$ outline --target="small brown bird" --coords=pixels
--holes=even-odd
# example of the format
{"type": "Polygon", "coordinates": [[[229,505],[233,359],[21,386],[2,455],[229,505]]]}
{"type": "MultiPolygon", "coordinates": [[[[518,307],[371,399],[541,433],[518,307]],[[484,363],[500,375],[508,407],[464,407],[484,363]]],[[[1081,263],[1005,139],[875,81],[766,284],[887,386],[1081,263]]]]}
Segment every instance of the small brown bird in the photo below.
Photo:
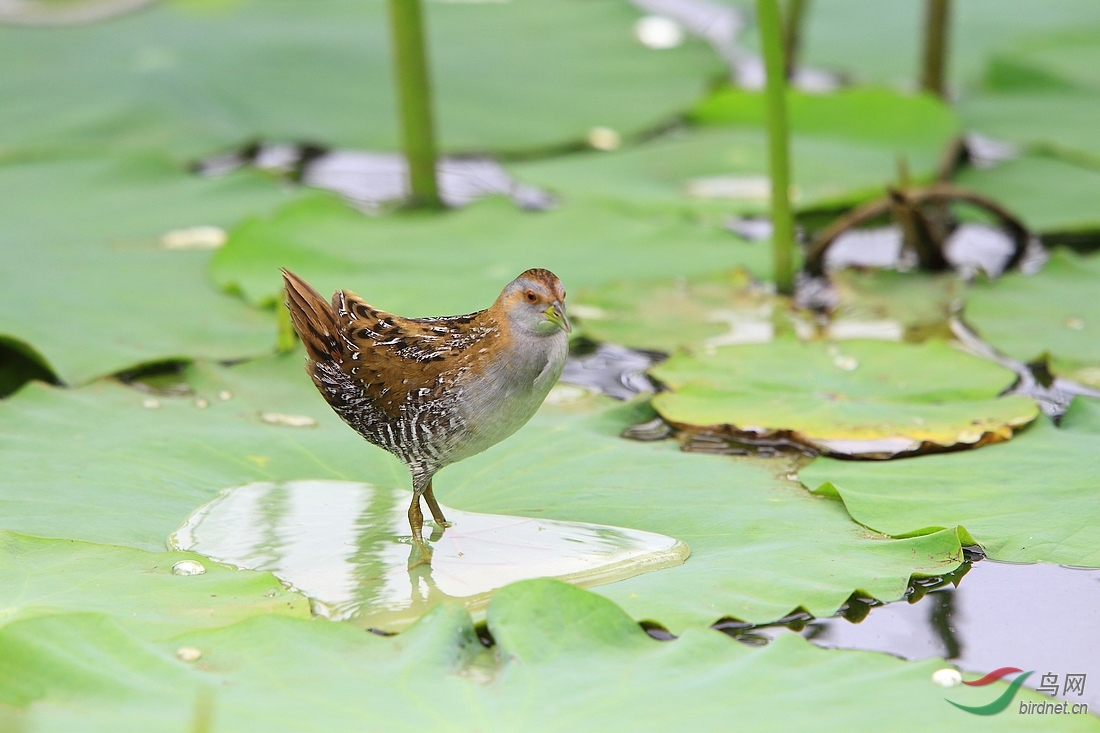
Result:
{"type": "Polygon", "coordinates": [[[483,451],[514,433],[532,417],[564,369],[571,327],[565,311],[565,291],[557,276],[545,269],[529,269],[506,286],[491,308],[467,315],[429,318],[403,318],[378,310],[347,290],[334,293],[330,306],[306,281],[283,269],[290,316],[308,354],[306,369],[320,392],[336,413],[370,442],[398,456],[410,469],[414,494],[408,515],[413,538],[421,553],[421,562],[431,558],[422,536],[421,495],[440,528],[448,526],[433,493],[432,478],[441,468],[483,451]]]}

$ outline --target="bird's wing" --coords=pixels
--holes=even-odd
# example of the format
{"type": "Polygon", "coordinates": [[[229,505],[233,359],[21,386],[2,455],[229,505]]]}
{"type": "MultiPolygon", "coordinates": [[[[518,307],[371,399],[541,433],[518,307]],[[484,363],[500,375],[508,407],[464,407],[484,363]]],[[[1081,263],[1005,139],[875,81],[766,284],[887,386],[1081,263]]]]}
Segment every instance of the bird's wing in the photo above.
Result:
{"type": "Polygon", "coordinates": [[[340,411],[348,401],[365,399],[392,419],[397,417],[410,394],[427,400],[440,395],[465,375],[476,376],[503,347],[505,337],[490,309],[463,316],[416,319],[403,318],[375,308],[347,290],[335,293],[330,306],[306,281],[284,269],[288,305],[295,328],[309,355],[308,371],[327,400],[340,411]]]}
{"type": "Polygon", "coordinates": [[[404,318],[375,308],[350,291],[339,291],[333,295],[332,309],[339,324],[340,334],[349,348],[348,358],[342,366],[379,408],[394,417],[410,393],[415,391],[425,398],[450,388],[449,380],[469,370],[482,370],[497,346],[503,334],[487,310],[460,316],[417,319],[404,318]]]}

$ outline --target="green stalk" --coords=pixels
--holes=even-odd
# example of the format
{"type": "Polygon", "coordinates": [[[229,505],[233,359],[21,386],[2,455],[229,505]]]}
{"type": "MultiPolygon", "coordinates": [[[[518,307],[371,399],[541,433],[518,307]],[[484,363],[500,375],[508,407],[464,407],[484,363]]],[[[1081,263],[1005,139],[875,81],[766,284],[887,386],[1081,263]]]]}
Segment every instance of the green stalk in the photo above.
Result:
{"type": "Polygon", "coordinates": [[[950,0],[926,0],[926,19],[924,45],[922,89],[935,94],[941,97],[945,96],[945,79],[948,24],[950,9],[950,0]]]}
{"type": "Polygon", "coordinates": [[[787,5],[784,29],[784,45],[785,73],[788,80],[792,79],[796,70],[801,43],[806,7],[809,0],[788,0],[787,5]]]}
{"type": "Polygon", "coordinates": [[[793,294],[793,274],[792,267],[794,244],[793,216],[789,199],[790,172],[789,153],[789,135],[786,105],[786,84],[782,35],[783,31],[777,0],[757,0],[756,4],[766,72],[765,98],[768,133],[771,188],[771,210],[773,225],[773,253],[776,284],[779,294],[793,294]]]}
{"type": "Polygon", "coordinates": [[[411,189],[410,206],[435,207],[440,206],[435,170],[436,156],[429,76],[423,29],[421,0],[389,0],[391,27],[399,102],[403,145],[409,165],[411,189]]]}
{"type": "Polygon", "coordinates": [[[289,353],[295,350],[297,342],[297,335],[293,325],[288,306],[281,302],[276,304],[276,324],[277,328],[276,349],[278,353],[289,353]]]}

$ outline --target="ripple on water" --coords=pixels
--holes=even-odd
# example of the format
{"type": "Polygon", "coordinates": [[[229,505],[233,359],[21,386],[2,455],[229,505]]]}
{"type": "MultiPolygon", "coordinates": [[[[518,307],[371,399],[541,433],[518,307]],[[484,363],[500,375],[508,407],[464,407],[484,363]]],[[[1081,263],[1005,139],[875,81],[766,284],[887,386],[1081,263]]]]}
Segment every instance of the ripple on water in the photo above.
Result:
{"type": "Polygon", "coordinates": [[[192,551],[241,568],[269,571],[313,600],[314,613],[336,620],[351,619],[360,626],[396,630],[408,626],[431,607],[445,601],[458,601],[474,612],[484,609],[493,590],[524,578],[553,577],[586,587],[607,583],[683,563],[690,551],[681,540],[658,534],[611,526],[466,512],[444,507],[444,513],[453,526],[442,532],[430,522],[424,528],[433,551],[432,565],[408,569],[409,559],[417,553],[411,542],[407,516],[411,492],[359,483],[321,480],[303,480],[282,483],[258,482],[224,490],[218,497],[196,510],[169,540],[169,548],[192,551]]]}

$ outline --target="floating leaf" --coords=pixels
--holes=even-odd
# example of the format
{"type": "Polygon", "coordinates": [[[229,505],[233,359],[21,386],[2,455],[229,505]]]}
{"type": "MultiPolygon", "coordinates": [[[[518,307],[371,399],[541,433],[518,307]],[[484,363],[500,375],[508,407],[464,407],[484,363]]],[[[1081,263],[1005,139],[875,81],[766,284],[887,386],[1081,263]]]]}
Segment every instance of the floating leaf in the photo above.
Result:
{"type": "Polygon", "coordinates": [[[365,217],[331,196],[314,194],[283,209],[268,219],[250,219],[232,232],[227,245],[216,253],[211,268],[214,279],[225,288],[240,292],[253,304],[269,304],[283,296],[279,266],[293,270],[326,295],[337,289],[351,289],[378,307],[410,317],[472,312],[489,306],[510,280],[531,266],[552,269],[571,291],[617,278],[653,278],[674,273],[695,275],[741,262],[763,277],[770,271],[770,255],[765,247],[748,248],[714,224],[661,213],[642,213],[592,204],[566,206],[552,212],[521,212],[505,200],[486,200],[446,215],[411,213],[382,217],[365,217]]]}
{"type": "MultiPolygon", "coordinates": [[[[809,7],[806,16],[802,60],[806,65],[838,71],[860,82],[873,82],[913,88],[919,77],[918,61],[921,56],[921,30],[925,21],[922,4],[896,1],[869,4],[856,0],[829,0],[828,4],[809,7]]],[[[966,41],[951,44],[947,74],[950,87],[964,90],[979,82],[990,54],[1003,49],[1013,49],[1024,44],[1029,36],[1100,26],[1100,8],[1086,0],[1052,0],[1038,5],[1028,0],[987,0],[961,3],[951,9],[950,37],[966,41]]]]}
{"type": "MultiPolygon", "coordinates": [[[[484,453],[447,468],[435,478],[436,495],[448,505],[467,511],[609,525],[658,533],[684,541],[693,552],[686,564],[601,588],[638,618],[657,619],[675,629],[690,623],[709,624],[726,615],[750,621],[771,621],[800,606],[818,616],[831,615],[857,588],[884,601],[903,597],[911,573],[939,573],[961,561],[956,530],[898,542],[870,534],[850,520],[839,502],[813,497],[784,475],[794,470],[787,462],[685,454],[674,442],[640,443],[618,437],[624,428],[650,416],[606,398],[586,398],[547,405],[516,435],[484,453]]],[[[366,443],[331,412],[301,369],[301,353],[226,368],[192,367],[184,373],[208,406],[199,409],[190,398],[160,398],[161,409],[145,410],[141,392],[108,382],[68,391],[31,384],[8,400],[0,412],[0,500],[4,507],[0,529],[157,550],[188,515],[223,489],[259,481],[321,479],[368,482],[380,487],[408,489],[408,471],[389,454],[366,443]],[[268,410],[313,417],[318,427],[304,429],[264,423],[259,415],[268,410]],[[233,393],[228,401],[216,397],[223,390],[233,393]]]]}
{"type": "Polygon", "coordinates": [[[1060,249],[1054,251],[1050,260],[1039,274],[1028,276],[1016,273],[991,281],[976,282],[968,296],[964,316],[986,341],[1010,356],[1024,362],[1038,361],[1045,353],[1051,357],[1051,369],[1058,375],[1100,388],[1100,307],[1095,296],[1097,282],[1100,277],[1100,256],[1084,257],[1060,249]]]}
{"type": "Polygon", "coordinates": [[[411,541],[408,514],[412,491],[385,489],[362,483],[313,480],[277,483],[257,482],[229,489],[198,509],[170,539],[169,546],[193,551],[241,568],[267,570],[312,599],[314,613],[337,621],[352,618],[358,626],[396,631],[410,625],[431,608],[445,602],[459,602],[472,612],[484,611],[494,590],[519,580],[551,576],[583,587],[597,586],[684,563],[690,548],[672,537],[620,527],[468,512],[442,507],[449,524],[444,532],[432,523],[426,528],[432,563],[408,567],[422,556],[411,541]]]}
{"type": "Polygon", "coordinates": [[[113,616],[131,633],[146,639],[164,639],[191,630],[228,625],[258,615],[277,614],[309,619],[309,603],[303,596],[286,591],[271,573],[233,570],[187,552],[154,552],[71,540],[43,539],[0,530],[0,623],[7,624],[38,616],[92,611],[113,616]],[[206,573],[190,577],[174,574],[173,565],[202,559],[206,573]]]}
{"type": "Polygon", "coordinates": [[[29,25],[59,25],[88,23],[135,11],[149,4],[155,0],[71,0],[67,2],[58,3],[47,0],[15,0],[0,7],[0,23],[9,23],[29,25]]]}
{"type": "Polygon", "coordinates": [[[127,545],[148,550],[163,550],[167,538],[193,510],[215,496],[221,489],[253,481],[304,478],[352,479],[366,476],[390,486],[402,486],[408,478],[404,468],[386,453],[369,448],[331,412],[302,371],[300,354],[291,354],[227,369],[192,367],[185,372],[198,396],[207,400],[208,406],[200,409],[190,397],[158,397],[159,409],[145,409],[143,393],[114,382],[97,382],[75,391],[30,384],[6,402],[0,412],[0,454],[6,469],[0,477],[0,500],[5,508],[0,527],[30,534],[127,545]],[[319,425],[313,430],[264,423],[261,412],[275,411],[312,417],[319,425]],[[231,394],[229,401],[217,397],[222,390],[231,394]]]}
{"type": "Polygon", "coordinates": [[[1083,91],[1100,92],[1100,76],[1096,72],[1100,59],[1100,34],[1091,29],[1074,28],[1060,33],[1038,34],[1030,37],[993,56],[986,73],[985,86],[1002,92],[1033,93],[1041,90],[1052,91],[1083,91]]]}
{"type": "MultiPolygon", "coordinates": [[[[259,137],[279,141],[301,140],[347,148],[394,149],[398,141],[386,4],[378,1],[316,0],[306,3],[241,0],[237,2],[162,2],[141,12],[90,25],[60,29],[0,27],[0,97],[10,101],[0,112],[0,149],[161,149],[175,156],[197,158],[259,137]]],[[[425,13],[441,143],[448,150],[540,148],[582,141],[590,128],[602,125],[630,135],[671,118],[702,94],[709,78],[722,73],[722,63],[702,41],[693,40],[676,49],[651,51],[633,39],[631,29],[639,13],[619,0],[515,0],[505,3],[427,3],[425,13]]]]}
{"type": "MultiPolygon", "coordinates": [[[[930,680],[943,661],[905,662],[880,653],[820,650],[794,634],[783,635],[764,648],[750,648],[711,630],[691,629],[676,641],[656,642],[614,604],[591,593],[550,581],[529,581],[502,589],[489,609],[489,625],[497,648],[483,652],[467,613],[454,606],[439,607],[406,633],[383,639],[345,625],[272,618],[254,619],[225,629],[189,634],[166,646],[135,641],[100,615],[76,615],[11,624],[0,632],[0,700],[29,709],[27,717],[37,731],[69,730],[110,731],[164,729],[169,721],[182,728],[195,720],[204,699],[214,725],[229,730],[264,729],[358,731],[365,725],[387,730],[407,728],[412,718],[445,730],[564,730],[619,729],[658,731],[681,725],[703,728],[723,727],[734,717],[746,730],[797,729],[812,710],[819,730],[889,729],[903,708],[907,725],[930,730],[969,730],[972,720],[944,701],[945,691],[930,680]],[[181,643],[203,652],[190,668],[172,658],[181,643]]],[[[1003,680],[988,688],[951,690],[945,697],[968,704],[981,704],[1008,688],[1003,680]]],[[[1060,715],[1045,722],[1053,730],[1095,730],[1094,718],[1060,715]]],[[[1006,714],[982,721],[998,730],[1030,730],[1030,718],[1006,714]]],[[[1018,697],[1028,701],[1047,699],[1026,689],[1018,697]]]]}
{"type": "Polygon", "coordinates": [[[577,291],[570,297],[570,311],[579,330],[588,338],[635,348],[665,351],[730,344],[770,341],[774,336],[773,313],[775,309],[774,298],[769,288],[754,283],[747,272],[738,270],[723,276],[650,282],[615,282],[602,287],[577,291]]]}
{"type": "Polygon", "coordinates": [[[975,95],[960,101],[959,113],[968,128],[995,139],[1011,142],[1037,154],[1051,155],[1095,169],[1100,158],[1100,146],[1093,131],[1093,122],[1100,113],[1100,94],[1040,91],[1035,93],[995,93],[975,95]]]}
{"type": "Polygon", "coordinates": [[[745,270],[735,270],[723,275],[645,282],[613,282],[601,287],[576,290],[570,297],[570,313],[578,330],[591,339],[637,348],[671,352],[676,350],[707,351],[723,346],[770,342],[778,334],[793,332],[805,340],[822,337],[834,340],[864,339],[922,341],[934,335],[949,335],[948,321],[961,302],[963,282],[954,275],[842,270],[830,274],[832,308],[826,322],[806,312],[789,311],[787,305],[775,299],[770,286],[755,282],[745,270]]]}
{"type": "Polygon", "coordinates": [[[788,462],[686,454],[672,440],[645,444],[621,439],[621,430],[653,414],[636,406],[592,411],[606,399],[544,407],[531,423],[510,440],[444,471],[436,479],[436,493],[451,504],[468,510],[585,521],[662,533],[683,540],[691,549],[691,557],[681,566],[647,574],[596,589],[622,605],[634,618],[655,620],[675,630],[689,624],[709,624],[726,615],[749,621],[779,618],[799,606],[818,616],[831,615],[857,587],[882,600],[902,597],[910,574],[942,572],[959,562],[959,540],[955,529],[925,537],[916,545],[884,542],[846,519],[838,503],[816,500],[785,476],[794,470],[788,462]]]}
{"type": "Polygon", "coordinates": [[[1096,477],[1100,471],[1100,404],[1080,397],[1072,406],[1058,429],[1045,419],[1009,442],[977,451],[876,464],[856,464],[820,458],[800,473],[802,481],[819,492],[839,493],[851,515],[862,524],[894,536],[911,536],[963,523],[992,559],[1016,562],[1045,562],[1100,567],[1100,507],[1096,500],[1096,477]]]}
{"type": "MultiPolygon", "coordinates": [[[[1061,33],[1037,35],[1012,46],[990,59],[983,84],[990,91],[962,100],[960,112],[969,125],[981,133],[1012,142],[1041,154],[1057,156],[1095,169],[1100,161],[1100,149],[1094,133],[1094,121],[1100,109],[1100,78],[1095,71],[1100,63],[1100,33],[1076,27],[1061,33]]],[[[1035,192],[1041,200],[1054,203],[1058,195],[1073,195],[1074,185],[1051,174],[1035,192]],[[1058,193],[1049,190],[1052,184],[1058,193]]],[[[1072,212],[1071,207],[1062,207],[1061,211],[1072,212]]],[[[1041,174],[1042,166],[1032,166],[1041,174]]]]}
{"type": "MultiPolygon", "coordinates": [[[[653,209],[680,211],[767,213],[770,193],[768,174],[766,134],[762,127],[727,128],[706,127],[674,132],[641,145],[610,153],[586,152],[509,166],[518,179],[559,192],[566,202],[583,200],[608,201],[653,209]]],[[[882,193],[884,184],[896,178],[898,152],[894,145],[848,137],[796,133],[791,138],[792,180],[792,204],[799,209],[848,206],[882,193]]],[[[908,159],[914,176],[932,176],[938,160],[939,152],[926,145],[908,159]]]]}
{"type": "Polygon", "coordinates": [[[866,270],[846,269],[830,273],[829,279],[836,292],[837,302],[831,310],[829,322],[823,329],[826,336],[833,339],[869,338],[918,342],[935,335],[950,334],[948,323],[961,303],[964,290],[963,282],[955,274],[932,274],[883,270],[866,270]]]}
{"type": "Polygon", "coordinates": [[[781,434],[829,453],[867,457],[890,457],[904,453],[997,442],[1011,438],[1014,429],[1029,423],[1039,411],[1032,401],[1021,397],[996,398],[1014,380],[1011,372],[995,364],[963,354],[943,342],[932,341],[919,345],[905,345],[866,340],[847,341],[840,344],[800,343],[786,338],[769,343],[725,348],[693,357],[680,353],[650,372],[673,391],[657,394],[652,403],[662,417],[683,429],[764,435],[781,434]]]}
{"type": "MultiPolygon", "coordinates": [[[[883,88],[851,88],[828,94],[816,94],[793,91],[788,93],[790,124],[792,133],[847,139],[886,146],[902,156],[915,156],[927,165],[959,131],[960,125],[952,109],[941,100],[929,94],[908,95],[883,88]]],[[[695,107],[689,118],[696,123],[765,127],[765,106],[763,93],[729,88],[715,93],[695,107]]]]}
{"type": "Polygon", "coordinates": [[[143,363],[186,358],[234,359],[272,351],[275,340],[274,319],[215,291],[204,274],[209,252],[164,249],[159,240],[166,232],[196,225],[227,225],[251,212],[264,211],[291,197],[261,175],[240,173],[213,182],[190,176],[166,160],[155,156],[115,160],[95,159],[38,161],[0,165],[0,221],[4,222],[4,246],[0,248],[0,338],[22,342],[38,353],[64,382],[75,385],[143,363]]]}
{"type": "MultiPolygon", "coordinates": [[[[1017,215],[1034,232],[1069,234],[1079,232],[1093,232],[1100,229],[1100,170],[1086,168],[1059,159],[1029,155],[1016,160],[1004,162],[989,170],[965,169],[957,176],[958,183],[989,197],[1017,215]]],[[[1100,105],[1095,111],[1100,114],[1100,105]]]]}

